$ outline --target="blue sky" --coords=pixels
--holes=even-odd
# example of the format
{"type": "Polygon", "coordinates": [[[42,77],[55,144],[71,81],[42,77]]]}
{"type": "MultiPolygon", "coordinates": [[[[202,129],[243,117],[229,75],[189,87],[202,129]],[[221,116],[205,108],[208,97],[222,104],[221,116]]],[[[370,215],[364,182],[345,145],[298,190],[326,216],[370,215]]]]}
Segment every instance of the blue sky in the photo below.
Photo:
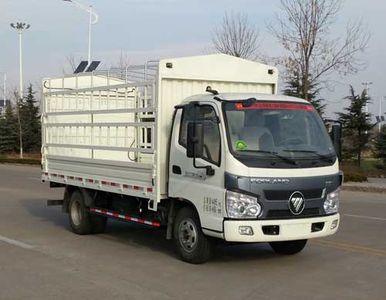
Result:
{"type": "MultiPolygon", "coordinates": [[[[93,5],[100,18],[99,22],[93,28],[93,59],[103,60],[105,67],[118,62],[121,51],[126,52],[130,62],[139,63],[154,58],[202,54],[213,52],[211,45],[211,33],[216,25],[220,24],[225,11],[247,13],[252,23],[260,29],[262,41],[262,51],[269,55],[280,55],[280,48],[266,30],[266,24],[273,21],[273,17],[278,10],[280,0],[119,0],[79,0],[80,2],[93,5]]],[[[18,45],[17,34],[9,27],[9,23],[21,20],[30,23],[32,27],[24,34],[24,81],[39,85],[41,78],[60,75],[66,66],[66,56],[73,55],[78,59],[87,55],[87,14],[70,3],[59,0],[0,0],[0,71],[8,73],[10,87],[16,87],[18,78],[18,45]]],[[[362,80],[372,81],[371,92],[374,101],[369,110],[378,113],[378,102],[381,96],[386,95],[386,43],[385,26],[386,3],[381,0],[346,0],[340,15],[332,31],[337,35],[342,32],[347,21],[361,18],[368,25],[373,37],[363,58],[367,64],[367,68],[358,74],[346,77],[334,76],[332,88],[324,91],[323,95],[327,100],[329,114],[340,109],[346,102],[342,99],[347,93],[349,83],[353,84],[359,92],[362,80]]],[[[386,112],[386,100],[384,106],[386,112]]]]}

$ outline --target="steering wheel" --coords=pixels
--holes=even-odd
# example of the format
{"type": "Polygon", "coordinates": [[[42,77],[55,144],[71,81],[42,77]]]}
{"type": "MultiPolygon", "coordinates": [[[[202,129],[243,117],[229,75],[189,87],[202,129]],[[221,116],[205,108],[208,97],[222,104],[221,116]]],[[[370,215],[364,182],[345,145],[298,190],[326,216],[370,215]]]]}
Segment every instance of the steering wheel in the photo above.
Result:
{"type": "Polygon", "coordinates": [[[302,138],[298,137],[294,137],[292,138],[288,138],[282,141],[278,144],[278,146],[291,145],[297,145],[304,144],[304,142],[302,138]]]}

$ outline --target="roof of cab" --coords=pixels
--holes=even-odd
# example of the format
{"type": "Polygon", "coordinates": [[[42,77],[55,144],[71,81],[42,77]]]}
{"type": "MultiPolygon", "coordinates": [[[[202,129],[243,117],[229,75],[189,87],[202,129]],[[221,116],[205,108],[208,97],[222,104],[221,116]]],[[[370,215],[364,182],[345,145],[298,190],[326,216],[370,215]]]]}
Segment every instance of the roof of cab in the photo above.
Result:
{"type": "Polygon", "coordinates": [[[309,104],[309,102],[303,99],[299,98],[282,95],[261,94],[257,93],[227,93],[215,95],[207,93],[209,94],[203,94],[191,96],[185,99],[182,103],[188,103],[194,101],[216,101],[216,97],[224,101],[232,101],[245,100],[250,98],[254,98],[259,101],[269,101],[288,102],[292,102],[305,103],[309,104]]]}

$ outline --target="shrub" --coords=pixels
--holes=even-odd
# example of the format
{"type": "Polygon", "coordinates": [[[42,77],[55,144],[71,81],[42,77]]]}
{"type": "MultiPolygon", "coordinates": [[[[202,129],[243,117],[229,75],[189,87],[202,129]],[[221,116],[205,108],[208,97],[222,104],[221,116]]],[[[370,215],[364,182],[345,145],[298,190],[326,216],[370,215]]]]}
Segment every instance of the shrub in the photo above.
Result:
{"type": "Polygon", "coordinates": [[[367,182],[367,176],[362,173],[358,172],[352,172],[348,171],[350,172],[344,173],[344,181],[347,182],[367,182]]]}

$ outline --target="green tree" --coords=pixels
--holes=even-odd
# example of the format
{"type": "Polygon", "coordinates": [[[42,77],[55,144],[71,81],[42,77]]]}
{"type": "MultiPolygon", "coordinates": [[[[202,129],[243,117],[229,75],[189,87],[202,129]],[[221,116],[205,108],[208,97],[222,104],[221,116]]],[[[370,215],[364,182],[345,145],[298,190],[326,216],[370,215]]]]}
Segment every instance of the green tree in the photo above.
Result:
{"type": "Polygon", "coordinates": [[[11,105],[7,105],[4,117],[0,119],[0,153],[14,152],[18,149],[17,119],[15,115],[11,105]]]}
{"type": "Polygon", "coordinates": [[[360,166],[363,151],[367,148],[370,140],[370,134],[369,132],[376,124],[371,123],[371,114],[365,112],[365,108],[370,100],[365,89],[361,95],[356,95],[353,87],[351,85],[350,90],[350,95],[345,98],[350,100],[350,107],[344,108],[345,112],[338,113],[339,119],[342,123],[343,127],[343,136],[344,140],[343,145],[343,151],[346,155],[355,156],[358,164],[360,166]]]}
{"type": "Polygon", "coordinates": [[[384,168],[386,168],[386,125],[383,125],[381,129],[381,131],[378,136],[375,144],[377,152],[377,156],[382,160],[384,168]]]}
{"type": "Polygon", "coordinates": [[[39,108],[36,104],[37,102],[35,98],[36,91],[34,92],[31,83],[28,88],[27,94],[25,98],[20,103],[20,113],[21,125],[23,140],[23,147],[25,152],[36,152],[40,150],[41,144],[41,126],[40,121],[39,108]]]}
{"type": "Polygon", "coordinates": [[[284,95],[296,97],[303,99],[307,99],[315,108],[321,116],[323,116],[326,105],[327,104],[323,104],[323,99],[319,98],[320,89],[316,83],[311,83],[306,96],[303,91],[305,91],[300,73],[296,71],[288,73],[285,83],[285,88],[283,91],[284,95]]]}

